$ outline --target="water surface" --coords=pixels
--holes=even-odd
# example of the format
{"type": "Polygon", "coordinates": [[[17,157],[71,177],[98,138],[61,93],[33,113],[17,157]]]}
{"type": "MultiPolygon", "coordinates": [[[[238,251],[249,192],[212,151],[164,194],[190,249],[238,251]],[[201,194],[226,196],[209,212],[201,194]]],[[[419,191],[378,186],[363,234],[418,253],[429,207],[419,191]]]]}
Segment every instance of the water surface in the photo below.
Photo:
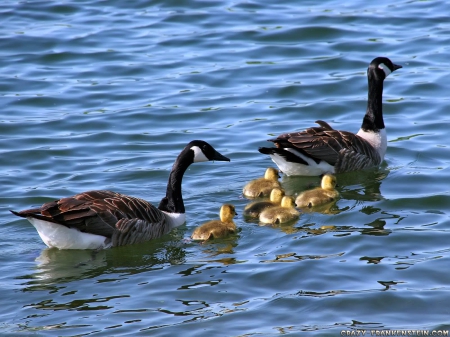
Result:
{"type": "MultiPolygon", "coordinates": [[[[448,183],[450,177],[448,139],[450,8],[446,2],[424,1],[379,2],[306,1],[175,1],[93,2],[6,1],[0,4],[0,93],[3,107],[0,113],[0,213],[1,260],[0,267],[0,332],[5,335],[80,336],[84,335],[221,336],[303,334],[338,336],[341,331],[388,329],[449,330],[450,197],[448,183]],[[274,164],[256,149],[268,145],[266,139],[285,131],[302,130],[321,118],[340,130],[358,131],[366,107],[367,91],[366,67],[376,56],[387,56],[403,66],[384,82],[384,111],[389,143],[385,162],[380,169],[338,176],[342,197],[331,214],[305,213],[296,223],[270,227],[236,218],[240,233],[227,239],[201,244],[188,240],[195,226],[217,217],[221,203],[233,203],[240,214],[247,202],[240,194],[245,183],[263,174],[265,168],[274,164]],[[187,170],[183,183],[188,222],[162,238],[149,243],[97,252],[47,250],[32,226],[26,221],[12,216],[8,210],[30,208],[54,199],[93,189],[110,189],[146,199],[157,204],[163,195],[172,163],[185,144],[194,139],[205,139],[233,161],[195,164],[187,170]]],[[[318,178],[283,177],[282,184],[290,194],[319,184],[318,178]]]]}

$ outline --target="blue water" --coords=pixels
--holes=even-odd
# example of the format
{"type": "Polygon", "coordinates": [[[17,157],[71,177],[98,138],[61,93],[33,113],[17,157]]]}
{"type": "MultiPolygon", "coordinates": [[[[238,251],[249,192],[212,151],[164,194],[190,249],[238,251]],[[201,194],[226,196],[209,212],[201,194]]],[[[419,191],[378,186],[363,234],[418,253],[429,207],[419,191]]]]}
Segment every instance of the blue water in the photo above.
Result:
{"type": "MultiPolygon", "coordinates": [[[[450,331],[450,243],[450,207],[448,130],[450,26],[450,5],[443,1],[277,1],[168,1],[27,1],[5,1],[0,4],[0,92],[2,104],[0,115],[0,262],[0,334],[11,336],[128,336],[273,336],[282,334],[335,336],[348,332],[394,329],[450,331]],[[356,132],[361,124],[367,101],[367,65],[376,56],[385,56],[404,67],[389,76],[384,85],[384,112],[389,147],[381,169],[337,176],[342,197],[331,214],[305,213],[296,223],[272,227],[244,221],[241,212],[248,201],[240,195],[246,182],[260,176],[274,163],[256,150],[274,135],[312,126],[317,119],[327,120],[334,128],[356,132]],[[33,207],[54,199],[93,189],[109,189],[158,203],[163,196],[172,163],[185,144],[194,139],[204,139],[232,161],[191,165],[182,182],[188,222],[162,238],[145,244],[117,248],[99,252],[47,250],[34,228],[25,220],[13,216],[9,211],[33,207]],[[233,203],[240,215],[235,221],[240,230],[236,236],[201,244],[189,240],[194,227],[217,217],[222,203],[233,203]]],[[[319,184],[319,177],[282,177],[282,185],[290,195],[319,184]]]]}

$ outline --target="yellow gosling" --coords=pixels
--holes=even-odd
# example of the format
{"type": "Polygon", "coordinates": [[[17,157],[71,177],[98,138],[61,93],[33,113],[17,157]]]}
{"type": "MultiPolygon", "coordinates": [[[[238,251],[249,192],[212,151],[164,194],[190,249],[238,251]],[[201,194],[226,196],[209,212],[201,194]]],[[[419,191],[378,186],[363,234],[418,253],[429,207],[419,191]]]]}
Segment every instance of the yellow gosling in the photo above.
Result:
{"type": "Polygon", "coordinates": [[[261,213],[259,219],[262,223],[271,224],[279,224],[289,222],[295,220],[299,218],[300,214],[294,207],[294,201],[293,197],[289,196],[284,196],[281,201],[281,205],[272,207],[265,210],[261,213]]]}
{"type": "Polygon", "coordinates": [[[243,195],[248,198],[253,198],[264,197],[268,197],[273,188],[281,188],[281,184],[278,180],[279,176],[278,171],[274,168],[271,167],[266,169],[264,177],[250,181],[243,189],[243,195]]]}
{"type": "Polygon", "coordinates": [[[281,204],[281,201],[284,195],[284,191],[279,188],[275,188],[270,192],[270,201],[259,201],[253,202],[247,205],[244,209],[244,216],[250,218],[258,218],[261,212],[267,208],[277,206],[281,204]]]}
{"type": "Polygon", "coordinates": [[[297,207],[313,207],[329,203],[338,199],[339,197],[339,192],[335,189],[337,182],[336,177],[331,174],[325,174],[322,179],[321,186],[314,189],[303,192],[297,196],[295,203],[297,207]]]}
{"type": "Polygon", "coordinates": [[[237,214],[233,205],[229,204],[223,204],[220,210],[220,220],[214,220],[207,222],[200,226],[195,229],[191,236],[192,240],[204,240],[222,238],[237,231],[236,225],[233,221],[233,219],[237,214]]]}

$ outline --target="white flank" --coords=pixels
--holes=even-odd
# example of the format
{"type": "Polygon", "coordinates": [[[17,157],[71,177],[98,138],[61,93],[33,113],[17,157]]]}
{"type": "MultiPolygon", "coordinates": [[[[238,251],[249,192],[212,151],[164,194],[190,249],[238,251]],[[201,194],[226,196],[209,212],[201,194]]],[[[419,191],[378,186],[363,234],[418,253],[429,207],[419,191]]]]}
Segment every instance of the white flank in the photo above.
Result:
{"type": "Polygon", "coordinates": [[[363,138],[371,144],[378,152],[380,156],[381,160],[383,160],[387,149],[387,138],[386,129],[384,128],[377,132],[369,131],[365,131],[361,128],[358,132],[357,135],[363,138]]]}
{"type": "Polygon", "coordinates": [[[72,228],[46,221],[28,217],[28,221],[35,227],[44,243],[50,248],[69,249],[88,249],[107,248],[105,245],[105,241],[106,237],[98,235],[81,232],[78,229],[72,228]]]}
{"type": "Polygon", "coordinates": [[[200,162],[209,161],[209,160],[205,155],[201,149],[197,146],[194,146],[190,149],[194,151],[194,158],[193,162],[200,162]]]}
{"type": "Polygon", "coordinates": [[[283,173],[289,176],[301,175],[302,176],[318,176],[322,174],[329,173],[335,173],[334,166],[333,166],[322,160],[318,165],[313,159],[307,157],[295,150],[288,148],[284,149],[292,153],[306,161],[309,165],[286,161],[286,159],[279,155],[275,154],[271,154],[270,157],[283,173]]]}
{"type": "Polygon", "coordinates": [[[386,78],[391,72],[392,72],[389,67],[387,67],[384,63],[380,63],[378,67],[384,71],[385,73],[386,78]]]}
{"type": "Polygon", "coordinates": [[[163,211],[162,211],[166,216],[166,218],[169,224],[169,231],[172,230],[172,229],[182,225],[186,222],[186,217],[185,213],[171,213],[163,211]]]}

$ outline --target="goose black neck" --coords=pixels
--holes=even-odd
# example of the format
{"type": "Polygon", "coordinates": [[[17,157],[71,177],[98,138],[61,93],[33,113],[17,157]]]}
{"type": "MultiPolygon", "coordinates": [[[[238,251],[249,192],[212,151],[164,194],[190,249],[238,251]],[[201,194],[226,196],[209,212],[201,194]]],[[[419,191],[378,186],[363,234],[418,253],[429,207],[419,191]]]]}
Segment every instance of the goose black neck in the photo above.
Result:
{"type": "Polygon", "coordinates": [[[182,195],[182,182],[183,176],[185,172],[192,162],[192,159],[187,158],[188,154],[184,152],[179,155],[172,168],[169,178],[167,186],[166,195],[161,201],[158,208],[163,211],[171,213],[185,213],[185,209],[183,200],[182,195]]]}
{"type": "Polygon", "coordinates": [[[375,75],[373,70],[368,70],[368,101],[366,114],[365,114],[361,128],[365,131],[372,131],[377,132],[385,127],[383,118],[382,105],[383,83],[384,79],[379,77],[375,75]]]}

